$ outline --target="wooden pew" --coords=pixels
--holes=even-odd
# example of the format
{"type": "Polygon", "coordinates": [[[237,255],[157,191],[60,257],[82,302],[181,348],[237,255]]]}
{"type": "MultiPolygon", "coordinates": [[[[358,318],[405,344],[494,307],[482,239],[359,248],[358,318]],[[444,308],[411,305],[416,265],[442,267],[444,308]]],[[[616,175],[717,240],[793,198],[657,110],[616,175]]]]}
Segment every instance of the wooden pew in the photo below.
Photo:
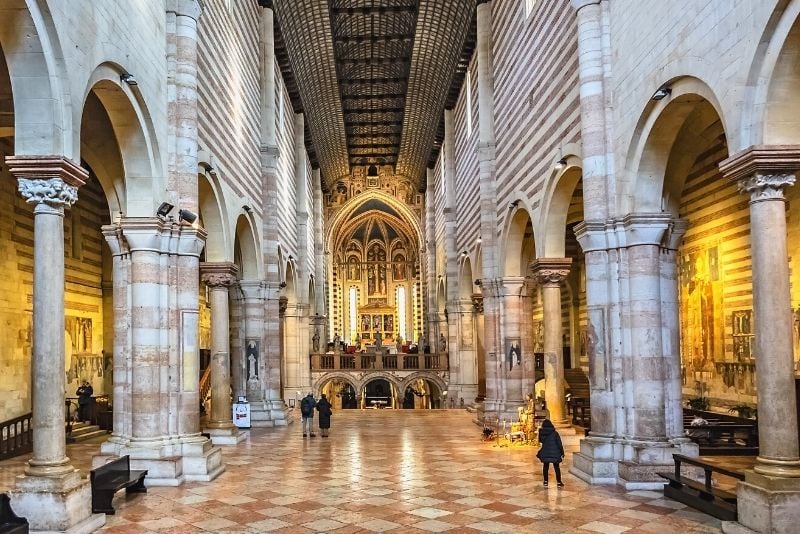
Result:
{"type": "Polygon", "coordinates": [[[127,455],[110,462],[91,471],[90,475],[92,498],[92,512],[114,515],[115,511],[112,505],[114,494],[119,490],[125,488],[127,493],[146,493],[147,489],[144,485],[144,480],[148,472],[147,470],[135,471],[130,471],[130,459],[127,455]]]}
{"type": "Polygon", "coordinates": [[[727,521],[737,521],[737,507],[736,494],[713,487],[712,482],[712,473],[719,473],[740,480],[744,480],[744,476],[741,472],[735,471],[716,465],[712,465],[697,458],[693,458],[678,454],[673,454],[675,467],[674,474],[659,474],[669,482],[664,486],[664,495],[722,520],[727,521]],[[681,463],[693,465],[702,468],[705,474],[704,484],[681,475],[681,463]]]}

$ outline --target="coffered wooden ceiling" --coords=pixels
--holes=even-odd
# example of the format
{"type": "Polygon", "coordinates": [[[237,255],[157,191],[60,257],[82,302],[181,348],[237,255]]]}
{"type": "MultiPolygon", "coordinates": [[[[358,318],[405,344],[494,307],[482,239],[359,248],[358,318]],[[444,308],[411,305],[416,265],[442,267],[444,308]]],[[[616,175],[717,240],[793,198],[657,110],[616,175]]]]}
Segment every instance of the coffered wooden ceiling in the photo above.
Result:
{"type": "Polygon", "coordinates": [[[376,164],[394,166],[396,174],[409,177],[422,191],[425,187],[425,167],[434,164],[441,144],[442,109],[455,104],[475,43],[474,17],[477,0],[273,0],[276,24],[276,54],[291,94],[296,87],[295,111],[305,111],[312,165],[319,165],[326,188],[350,172],[351,166],[376,164]]]}

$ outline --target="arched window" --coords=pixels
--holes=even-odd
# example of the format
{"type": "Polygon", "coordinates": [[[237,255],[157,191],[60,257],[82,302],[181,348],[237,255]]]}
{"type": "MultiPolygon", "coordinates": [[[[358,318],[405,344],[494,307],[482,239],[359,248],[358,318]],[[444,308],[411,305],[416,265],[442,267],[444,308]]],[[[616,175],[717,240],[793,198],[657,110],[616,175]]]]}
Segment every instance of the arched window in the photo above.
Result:
{"type": "Polygon", "coordinates": [[[404,339],[408,339],[407,334],[406,316],[407,312],[406,305],[406,292],[405,287],[399,286],[397,289],[397,293],[396,297],[398,318],[398,334],[404,339]]]}

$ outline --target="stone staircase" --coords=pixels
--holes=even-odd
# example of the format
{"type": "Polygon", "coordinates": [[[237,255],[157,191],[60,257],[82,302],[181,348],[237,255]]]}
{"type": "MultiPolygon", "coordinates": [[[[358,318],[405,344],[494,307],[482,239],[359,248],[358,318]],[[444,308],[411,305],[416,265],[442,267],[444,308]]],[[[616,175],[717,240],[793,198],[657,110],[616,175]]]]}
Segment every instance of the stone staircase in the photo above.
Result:
{"type": "Polygon", "coordinates": [[[104,436],[109,433],[105,430],[101,430],[98,425],[93,425],[82,422],[78,422],[72,424],[72,430],[71,434],[67,430],[67,443],[73,443],[85,441],[100,436],[104,436]]]}

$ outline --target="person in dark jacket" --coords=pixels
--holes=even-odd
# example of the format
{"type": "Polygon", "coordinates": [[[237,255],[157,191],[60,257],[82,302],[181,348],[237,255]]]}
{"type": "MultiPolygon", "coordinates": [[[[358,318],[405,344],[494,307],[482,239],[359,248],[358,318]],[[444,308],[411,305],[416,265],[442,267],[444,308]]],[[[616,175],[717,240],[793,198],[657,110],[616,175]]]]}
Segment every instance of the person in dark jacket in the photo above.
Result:
{"type": "Polygon", "coordinates": [[[326,394],[322,394],[320,400],[316,403],[316,408],[319,413],[319,429],[320,427],[322,437],[328,437],[328,433],[330,426],[330,418],[332,414],[332,408],[330,403],[326,397],[326,394]]]}
{"type": "Polygon", "coordinates": [[[565,454],[562,442],[560,436],[552,423],[549,419],[545,419],[543,422],[539,432],[539,440],[541,447],[537,455],[539,459],[543,464],[543,483],[546,488],[548,486],[549,472],[549,465],[553,464],[558,487],[564,487],[562,480],[560,468],[560,463],[563,459],[565,454]]]}
{"type": "Polygon", "coordinates": [[[303,437],[307,437],[307,433],[311,438],[316,436],[313,432],[313,415],[316,402],[311,392],[310,392],[302,399],[300,404],[302,421],[302,427],[303,437]]]}
{"type": "Polygon", "coordinates": [[[83,422],[88,421],[90,408],[91,398],[93,394],[93,388],[88,381],[83,381],[75,393],[78,397],[78,419],[83,422]]]}

